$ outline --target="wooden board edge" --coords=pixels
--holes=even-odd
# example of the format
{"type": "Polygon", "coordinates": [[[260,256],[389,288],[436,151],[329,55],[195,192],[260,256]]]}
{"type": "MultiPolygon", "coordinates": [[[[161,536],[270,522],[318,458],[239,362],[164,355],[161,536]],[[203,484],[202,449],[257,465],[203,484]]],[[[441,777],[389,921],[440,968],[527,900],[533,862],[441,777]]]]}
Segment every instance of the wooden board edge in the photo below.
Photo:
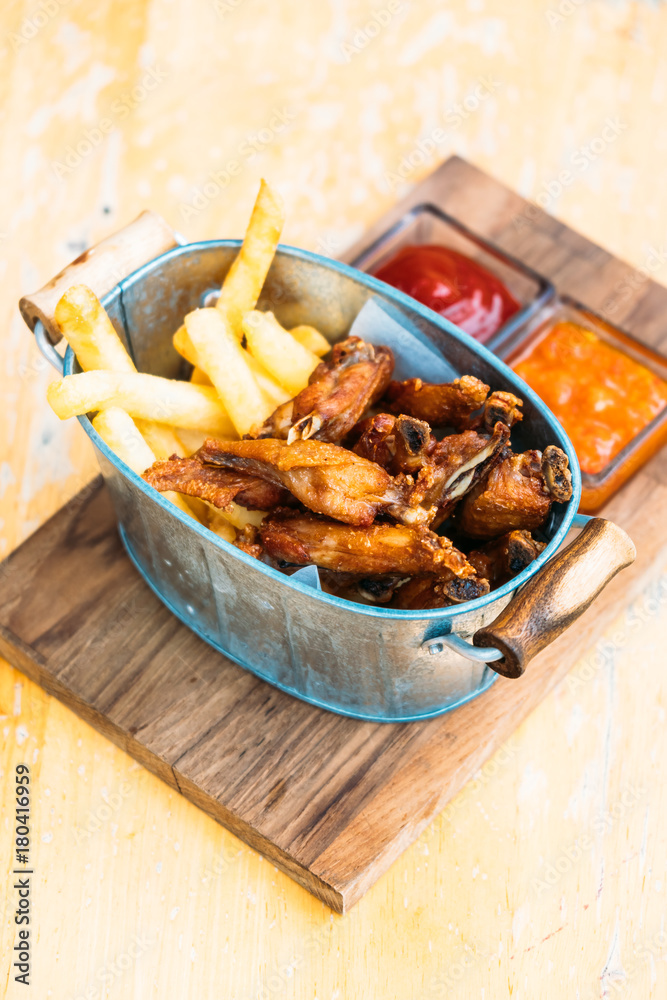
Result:
{"type": "MultiPolygon", "coordinates": [[[[397,788],[407,771],[433,750],[434,742],[447,746],[443,730],[438,730],[414,758],[396,771],[392,778],[369,803],[356,814],[344,831],[332,841],[311,865],[312,871],[336,887],[343,896],[347,910],[384,874],[405,849],[410,846],[528,717],[565,678],[600,637],[658,575],[667,555],[667,544],[663,544],[642,560],[638,572],[625,584],[621,573],[614,583],[614,591],[624,593],[627,598],[622,603],[612,598],[595,618],[589,614],[588,625],[579,638],[572,658],[562,656],[561,649],[568,641],[564,633],[555,644],[542,652],[534,664],[541,669],[539,678],[499,679],[483,698],[487,699],[494,726],[493,734],[476,753],[467,755],[465,765],[458,767],[450,780],[438,785],[437,778],[417,820],[404,823],[393,838],[384,843],[353,871],[344,871],[339,859],[350,855],[349,844],[369,844],[369,831],[373,831],[372,817],[377,822],[377,806],[401,798],[397,788]],[[511,714],[504,702],[514,696],[506,685],[522,684],[532,679],[533,683],[526,687],[525,697],[513,702],[511,714]]],[[[475,712],[481,699],[475,699],[455,711],[462,715],[475,712]]]]}
{"type": "Polygon", "coordinates": [[[264,836],[217,800],[207,795],[189,778],[174,768],[174,773],[178,788],[183,796],[272,863],[311,894],[315,896],[339,914],[345,913],[348,907],[346,897],[331,883],[315,874],[312,870],[306,867],[296,858],[264,836]]]}

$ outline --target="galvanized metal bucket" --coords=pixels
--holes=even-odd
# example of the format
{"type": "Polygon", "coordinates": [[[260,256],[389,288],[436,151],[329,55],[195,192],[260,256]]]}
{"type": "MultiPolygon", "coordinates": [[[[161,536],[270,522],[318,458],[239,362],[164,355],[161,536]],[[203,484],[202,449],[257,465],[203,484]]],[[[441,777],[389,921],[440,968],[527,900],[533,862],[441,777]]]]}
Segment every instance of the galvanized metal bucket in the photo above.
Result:
{"type": "MultiPolygon", "coordinates": [[[[281,245],[269,273],[259,308],[271,308],[283,324],[313,323],[332,343],[344,337],[362,306],[372,295],[401,313],[421,331],[459,373],[476,375],[496,389],[511,390],[523,398],[525,418],[513,434],[515,450],[556,444],[568,454],[573,480],[573,497],[567,505],[555,505],[546,532],[550,543],[540,556],[515,579],[486,596],[463,605],[419,612],[358,605],[329,595],[257,561],[188,518],[123,464],[98,436],[87,417],[78,418],[92,442],[116,509],[120,534],[128,554],[147,583],[175,615],[219,651],[283,691],[329,710],[362,719],[390,722],[423,719],[450,710],[487,689],[497,676],[489,664],[504,658],[499,648],[475,648],[470,641],[479,629],[490,624],[525,583],[543,572],[577,519],[581,480],[575,453],[562,428],[538,397],[502,362],[453,325],[405,295],[347,265],[301,250],[281,245]]],[[[103,296],[103,304],[139,370],[173,378],[182,374],[182,360],[172,346],[172,336],[187,312],[211,300],[235,256],[241,241],[226,240],[175,246],[125,277],[103,296]]],[[[21,306],[46,356],[57,366],[63,364],[40,320],[47,314],[26,307],[27,298],[21,306]]],[[[69,348],[64,359],[64,374],[78,371],[77,361],[69,348]]],[[[71,279],[86,282],[85,272],[71,279]]]]}

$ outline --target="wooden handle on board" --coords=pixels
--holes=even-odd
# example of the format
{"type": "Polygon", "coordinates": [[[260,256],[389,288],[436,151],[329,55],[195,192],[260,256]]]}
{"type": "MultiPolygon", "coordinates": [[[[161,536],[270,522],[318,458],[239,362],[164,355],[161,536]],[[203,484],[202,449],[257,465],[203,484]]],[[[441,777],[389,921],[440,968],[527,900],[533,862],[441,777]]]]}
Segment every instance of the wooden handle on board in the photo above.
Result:
{"type": "Polygon", "coordinates": [[[602,518],[592,518],[574,541],[545,565],[540,572],[525,585],[492,623],[476,632],[472,639],[475,646],[494,646],[503,652],[505,658],[488,664],[499,674],[511,678],[522,676],[528,662],[574,622],[589,606],[607,584],[618,572],[632,563],[636,556],[635,546],[625,531],[613,523],[602,518]]]}
{"type": "Polygon", "coordinates": [[[32,331],[37,321],[41,320],[52,343],[57,344],[62,337],[53,319],[56,304],[68,288],[76,284],[86,284],[100,299],[136,269],[177,245],[175,233],[161,216],[151,211],[144,211],[131,223],[84,252],[38,291],[20,298],[19,306],[22,316],[32,331]]]}

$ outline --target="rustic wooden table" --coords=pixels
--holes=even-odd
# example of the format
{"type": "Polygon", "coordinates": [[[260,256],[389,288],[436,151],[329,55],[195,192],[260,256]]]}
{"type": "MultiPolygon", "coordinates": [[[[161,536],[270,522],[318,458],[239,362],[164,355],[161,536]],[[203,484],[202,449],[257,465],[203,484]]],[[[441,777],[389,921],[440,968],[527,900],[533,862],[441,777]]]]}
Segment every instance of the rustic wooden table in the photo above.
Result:
{"type": "MultiPolygon", "coordinates": [[[[667,8],[647,3],[456,1],[445,8],[435,0],[305,4],[264,0],[61,2],[13,4],[2,11],[0,256],[3,364],[0,368],[0,552],[8,553],[95,474],[94,458],[78,425],[60,425],[43,400],[51,376],[18,316],[15,302],[82,249],[150,205],[191,239],[241,234],[261,174],[281,187],[290,210],[286,241],[337,255],[416,181],[452,151],[460,152],[615,253],[667,284],[667,199],[660,162],[667,144],[667,8]]],[[[191,997],[260,998],[434,997],[663,998],[667,991],[665,736],[667,553],[643,592],[493,759],[347,916],[335,915],[5,663],[0,670],[2,730],[3,874],[0,983],[6,997],[103,998],[191,997]],[[8,960],[15,938],[12,868],[14,766],[28,761],[33,771],[33,967],[30,991],[14,982],[8,960]]]]}

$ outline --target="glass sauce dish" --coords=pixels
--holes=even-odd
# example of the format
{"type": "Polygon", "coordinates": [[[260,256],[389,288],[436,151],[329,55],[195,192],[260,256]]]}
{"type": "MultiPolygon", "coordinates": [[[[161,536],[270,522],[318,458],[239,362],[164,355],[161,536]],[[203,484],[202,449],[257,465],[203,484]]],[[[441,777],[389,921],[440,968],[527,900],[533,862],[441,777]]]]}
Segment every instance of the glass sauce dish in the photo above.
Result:
{"type": "Polygon", "coordinates": [[[571,298],[563,297],[521,330],[506,338],[497,353],[543,398],[570,437],[578,454],[582,475],[581,512],[594,513],[650,458],[667,442],[667,359],[571,298]]]}
{"type": "MultiPolygon", "coordinates": [[[[494,306],[486,308],[500,313],[508,318],[500,319],[492,333],[484,319],[484,308],[469,301],[455,304],[443,311],[439,308],[434,309],[492,350],[532,319],[540,309],[554,297],[555,290],[549,281],[469,229],[457,220],[430,203],[415,207],[351,261],[352,265],[383,280],[383,271],[387,274],[414,250],[433,248],[434,261],[424,260],[426,270],[432,265],[437,266],[437,251],[441,248],[450,251],[450,273],[455,270],[463,285],[468,277],[467,270],[474,283],[476,271],[483,270],[479,276],[483,282],[485,271],[494,292],[494,306]],[[498,283],[509,295],[498,294],[498,283]],[[516,310],[506,308],[514,300],[516,310]],[[472,264],[465,269],[466,261],[472,264]]],[[[442,294],[413,295],[429,307],[433,299],[446,299],[442,294]]],[[[389,280],[390,284],[409,294],[408,285],[389,280]]],[[[414,262],[406,260],[414,273],[414,262]]]]}

